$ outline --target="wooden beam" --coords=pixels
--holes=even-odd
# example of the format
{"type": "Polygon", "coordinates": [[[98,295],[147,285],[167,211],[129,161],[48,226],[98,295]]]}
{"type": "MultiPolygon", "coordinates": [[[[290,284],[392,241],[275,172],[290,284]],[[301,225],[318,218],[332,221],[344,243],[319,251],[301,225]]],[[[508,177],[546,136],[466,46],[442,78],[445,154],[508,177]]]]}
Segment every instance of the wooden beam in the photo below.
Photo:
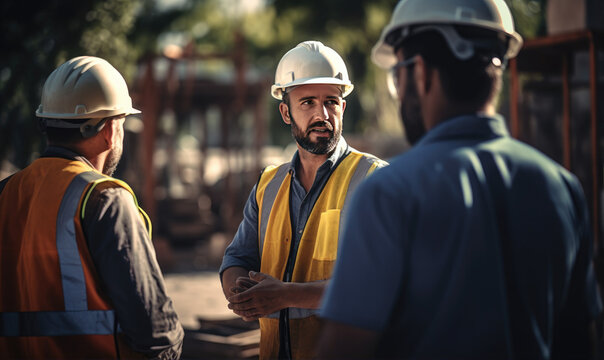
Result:
{"type": "Polygon", "coordinates": [[[600,145],[598,120],[599,112],[597,98],[598,100],[598,81],[599,77],[598,64],[598,48],[599,43],[597,38],[594,34],[590,32],[589,37],[590,78],[591,126],[590,136],[591,138],[591,148],[592,156],[591,160],[592,174],[592,197],[593,227],[594,245],[596,249],[599,249],[600,227],[600,204],[599,204],[601,185],[601,175],[602,171],[599,151],[600,145]]]}
{"type": "Polygon", "coordinates": [[[565,53],[563,56],[562,68],[563,100],[562,134],[563,144],[563,164],[567,170],[571,171],[571,106],[569,72],[571,53],[565,53]]]}
{"type": "Polygon", "coordinates": [[[142,109],[144,126],[143,129],[143,148],[142,157],[144,182],[143,185],[143,199],[142,203],[152,222],[156,220],[156,206],[154,193],[155,183],[153,160],[155,149],[155,141],[157,129],[157,117],[159,113],[158,88],[153,73],[153,67],[154,59],[148,58],[145,65],[145,71],[142,86],[142,109]]]}
{"type": "Polygon", "coordinates": [[[510,64],[510,106],[510,129],[511,135],[515,138],[519,139],[520,134],[519,113],[519,107],[518,103],[519,95],[519,83],[517,67],[517,59],[511,59],[509,64],[510,64]]]}

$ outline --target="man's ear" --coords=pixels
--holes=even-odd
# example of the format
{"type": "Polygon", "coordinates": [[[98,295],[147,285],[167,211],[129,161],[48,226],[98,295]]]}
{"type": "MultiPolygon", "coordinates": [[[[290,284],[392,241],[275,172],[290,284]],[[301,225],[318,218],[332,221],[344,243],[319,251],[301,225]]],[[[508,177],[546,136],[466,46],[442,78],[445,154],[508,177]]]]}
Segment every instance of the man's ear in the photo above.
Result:
{"type": "Polygon", "coordinates": [[[342,113],[344,113],[346,106],[346,100],[342,99],[342,113]]]}
{"type": "Polygon", "coordinates": [[[279,110],[283,121],[287,124],[291,124],[291,120],[289,114],[289,109],[287,105],[283,102],[282,101],[279,105],[279,110]]]}
{"type": "Polygon", "coordinates": [[[99,134],[102,138],[103,139],[105,144],[109,149],[112,148],[115,142],[118,141],[117,136],[117,131],[116,124],[117,126],[117,121],[111,120],[107,120],[105,124],[101,130],[100,130],[99,134]]]}

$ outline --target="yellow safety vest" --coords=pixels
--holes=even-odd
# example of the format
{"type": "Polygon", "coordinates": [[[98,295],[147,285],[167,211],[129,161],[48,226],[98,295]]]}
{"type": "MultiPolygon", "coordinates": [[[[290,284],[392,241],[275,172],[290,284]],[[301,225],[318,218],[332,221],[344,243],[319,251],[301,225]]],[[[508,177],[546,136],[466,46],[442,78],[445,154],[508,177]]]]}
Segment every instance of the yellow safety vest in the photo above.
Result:
{"type": "MultiPolygon", "coordinates": [[[[377,167],[385,163],[373,156],[352,150],[337,166],[330,176],[315,203],[307,221],[300,241],[292,274],[287,276],[293,282],[309,282],[329,279],[336,259],[340,223],[342,219],[342,209],[356,186],[377,167]]],[[[257,183],[256,195],[259,211],[258,235],[261,258],[261,272],[286,281],[285,273],[292,241],[292,225],[290,219],[289,201],[291,181],[290,164],[286,163],[278,167],[267,167],[257,183]]],[[[289,336],[289,348],[293,359],[304,359],[313,358],[319,327],[319,323],[314,309],[289,308],[260,319],[261,334],[260,349],[260,359],[279,358],[279,317],[287,316],[285,322],[289,336]]]]}
{"type": "MultiPolygon", "coordinates": [[[[144,357],[131,350],[117,333],[116,317],[112,304],[103,291],[85,240],[81,222],[84,217],[85,204],[93,188],[102,182],[111,182],[124,188],[134,195],[128,185],[121,181],[105,176],[81,161],[58,158],[41,158],[9,179],[0,195],[0,265],[3,270],[0,274],[0,351],[3,359],[102,359],[117,358],[116,343],[122,359],[144,357]]],[[[139,207],[143,220],[150,232],[150,222],[139,207]]]]}

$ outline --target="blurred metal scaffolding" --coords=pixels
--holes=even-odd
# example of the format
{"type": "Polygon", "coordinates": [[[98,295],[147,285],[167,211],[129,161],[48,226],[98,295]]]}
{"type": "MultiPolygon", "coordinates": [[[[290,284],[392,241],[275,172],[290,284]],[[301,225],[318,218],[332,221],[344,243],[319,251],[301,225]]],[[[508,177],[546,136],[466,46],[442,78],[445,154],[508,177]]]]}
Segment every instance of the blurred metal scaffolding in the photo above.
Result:
{"type": "MultiPolygon", "coordinates": [[[[236,150],[242,150],[246,153],[252,153],[254,164],[253,178],[248,180],[254,182],[261,168],[261,150],[265,144],[267,131],[266,98],[269,93],[270,81],[267,77],[260,77],[254,80],[249,80],[245,41],[240,33],[235,33],[235,41],[232,51],[223,53],[197,53],[192,42],[177,51],[164,51],[164,54],[147,56],[141,63],[141,75],[132,93],[134,102],[142,110],[144,126],[138,156],[141,173],[138,180],[141,191],[143,205],[153,221],[164,215],[158,213],[157,189],[162,180],[158,176],[154,160],[157,149],[157,141],[161,131],[159,127],[162,115],[168,112],[175,115],[176,119],[191,119],[195,112],[197,124],[202,129],[198,152],[199,170],[198,179],[200,179],[199,189],[202,194],[212,191],[204,181],[209,143],[218,143],[220,148],[228,157],[236,150]],[[210,77],[202,77],[197,71],[201,63],[222,60],[233,65],[231,73],[226,75],[227,80],[218,81],[210,77]],[[244,112],[251,112],[253,116],[253,134],[243,134],[248,137],[253,136],[253,143],[250,149],[244,149],[244,145],[240,143],[241,136],[233,133],[242,127],[238,125],[244,112]],[[206,113],[211,108],[219,108],[219,139],[210,138],[206,113]],[[156,75],[158,62],[168,63],[161,76],[156,75]]],[[[223,226],[231,230],[240,217],[233,213],[240,208],[237,185],[242,174],[236,174],[230,166],[230,161],[225,162],[227,170],[221,182],[222,188],[220,196],[221,216],[227,223],[223,226]]],[[[175,161],[174,143],[168,143],[168,162],[175,161]]],[[[192,203],[193,208],[197,205],[198,199],[181,199],[192,203]]],[[[176,216],[176,213],[168,213],[167,216],[176,216]]]]}
{"type": "Polygon", "coordinates": [[[555,108],[547,111],[554,117],[544,120],[551,122],[561,122],[552,125],[559,127],[560,143],[555,145],[561,147],[561,158],[557,159],[568,169],[578,174],[590,203],[595,247],[598,252],[602,251],[601,240],[602,236],[601,199],[603,190],[602,177],[603,166],[602,161],[602,92],[601,88],[603,81],[602,61],[604,34],[594,30],[581,30],[579,31],[553,35],[526,41],[518,57],[510,61],[510,129],[513,136],[534,145],[543,134],[538,131],[531,132],[530,122],[534,120],[535,112],[531,108],[527,89],[531,83],[533,89],[539,89],[542,93],[548,91],[553,94],[555,108]],[[589,141],[589,158],[580,155],[580,147],[587,148],[585,140],[589,141]],[[586,117],[585,125],[580,125],[582,114],[586,117]],[[581,101],[577,101],[576,93],[581,90],[581,101]],[[581,168],[587,169],[583,178],[580,173],[581,168]],[[557,106],[561,106],[561,114],[556,113],[557,106]],[[581,114],[576,107],[585,107],[581,114]],[[583,133],[588,134],[588,139],[582,138],[583,133]],[[584,132],[580,132],[580,126],[584,127],[584,132]],[[583,63],[589,64],[587,70],[583,63]]]}

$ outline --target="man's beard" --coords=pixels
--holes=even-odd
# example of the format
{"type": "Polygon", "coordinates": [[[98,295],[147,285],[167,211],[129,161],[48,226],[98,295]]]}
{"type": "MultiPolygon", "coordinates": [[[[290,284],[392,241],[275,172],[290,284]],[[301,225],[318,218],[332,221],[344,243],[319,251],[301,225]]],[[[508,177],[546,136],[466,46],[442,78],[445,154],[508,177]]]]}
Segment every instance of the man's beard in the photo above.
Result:
{"type": "Polygon", "coordinates": [[[327,137],[319,137],[314,143],[310,138],[311,129],[321,127],[332,128],[331,124],[326,121],[320,121],[313,124],[308,127],[304,133],[297,125],[290,111],[291,127],[291,132],[293,137],[300,146],[305,150],[313,154],[322,155],[331,153],[337,145],[341,136],[342,127],[340,126],[336,131],[328,130],[329,136],[327,137]]]}
{"type": "Polygon", "coordinates": [[[400,113],[402,118],[402,122],[405,129],[406,138],[411,145],[414,145],[426,132],[425,126],[419,102],[419,97],[417,92],[417,88],[410,71],[408,73],[405,90],[405,94],[400,106],[400,113]]]}
{"type": "Polygon", "coordinates": [[[123,149],[122,145],[117,146],[116,144],[111,150],[108,155],[104,165],[102,173],[108,176],[112,176],[116,169],[118,165],[122,155],[123,149]]]}

